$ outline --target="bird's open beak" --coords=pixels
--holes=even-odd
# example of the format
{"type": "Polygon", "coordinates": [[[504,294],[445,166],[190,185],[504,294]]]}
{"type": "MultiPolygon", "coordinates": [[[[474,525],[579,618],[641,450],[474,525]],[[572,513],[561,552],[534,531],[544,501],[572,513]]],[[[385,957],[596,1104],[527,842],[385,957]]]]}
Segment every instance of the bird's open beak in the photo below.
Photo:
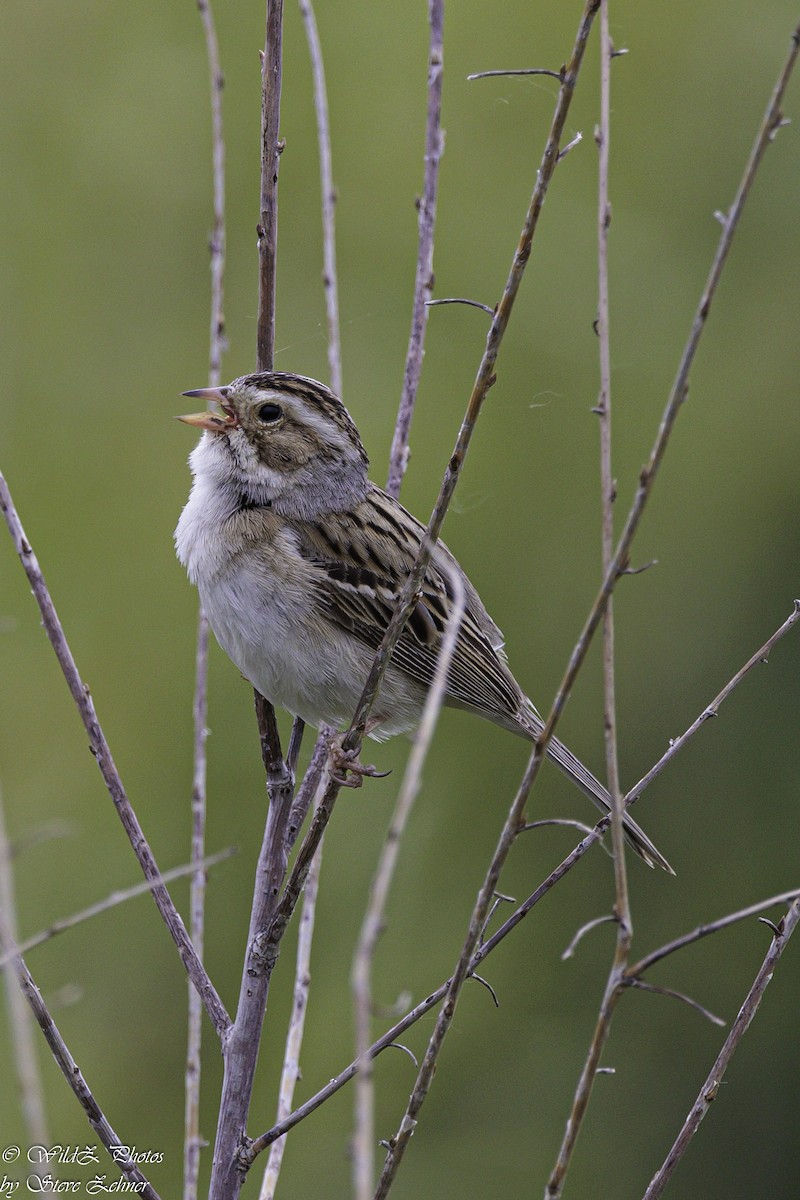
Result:
{"type": "Polygon", "coordinates": [[[238,419],[234,410],[228,402],[228,389],[224,387],[198,389],[181,393],[185,396],[202,399],[209,403],[216,403],[222,408],[222,413],[207,411],[192,414],[180,415],[176,418],[182,422],[212,432],[223,432],[238,426],[238,419]]]}

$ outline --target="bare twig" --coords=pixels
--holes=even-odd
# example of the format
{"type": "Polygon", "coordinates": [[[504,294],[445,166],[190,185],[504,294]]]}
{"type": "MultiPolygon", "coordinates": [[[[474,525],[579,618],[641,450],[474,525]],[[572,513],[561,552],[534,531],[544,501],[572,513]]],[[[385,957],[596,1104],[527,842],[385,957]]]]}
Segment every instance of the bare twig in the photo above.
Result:
{"type": "Polygon", "coordinates": [[[617,920],[616,915],[612,913],[608,913],[598,917],[594,918],[582,925],[577,931],[561,955],[561,959],[565,961],[574,956],[577,947],[580,942],[587,933],[603,924],[614,922],[617,920]]]}
{"type": "Polygon", "coordinates": [[[426,303],[432,297],[434,285],[434,237],[439,168],[445,138],[441,126],[441,107],[443,72],[444,0],[428,0],[429,25],[430,31],[428,64],[427,107],[423,192],[419,202],[419,222],[418,253],[412,307],[411,329],[404,372],[403,386],[390,455],[390,462],[386,489],[392,497],[398,498],[409,455],[409,436],[422,368],[425,336],[428,314],[426,303]]]}
{"type": "Polygon", "coordinates": [[[257,370],[270,371],[273,365],[275,337],[275,302],[277,265],[278,175],[280,158],[283,148],[279,138],[282,67],[282,34],[283,0],[267,0],[265,47],[262,60],[261,156],[260,219],[258,230],[259,276],[257,330],[257,370]]]}
{"type": "MultiPolygon", "coordinates": [[[[125,889],[115,890],[102,900],[90,905],[67,917],[56,920],[43,930],[15,944],[14,953],[25,954],[60,934],[121,904],[153,890],[155,886],[162,885],[191,874],[199,869],[206,870],[232,856],[236,852],[232,847],[197,861],[193,860],[189,863],[168,870],[155,881],[144,881],[125,889]]],[[[0,955],[0,967],[5,966],[8,960],[6,956],[0,955]]]]}
{"type": "Polygon", "coordinates": [[[428,754],[444,699],[449,671],[465,609],[466,598],[463,583],[454,571],[449,580],[453,595],[451,608],[438,656],[433,681],[427,694],[422,717],[372,882],[367,906],[354,957],[351,980],[354,1000],[357,1057],[361,1064],[356,1082],[354,1105],[355,1111],[355,1127],[353,1141],[354,1194],[358,1200],[370,1200],[374,1182],[374,1094],[370,1053],[370,1019],[373,1008],[372,973],[377,944],[385,924],[385,910],[402,840],[421,782],[421,773],[428,754]]]}
{"type": "Polygon", "coordinates": [[[662,946],[628,967],[626,977],[631,980],[637,979],[654,965],[673,953],[706,937],[752,916],[756,916],[768,909],[777,905],[790,903],[800,896],[800,887],[778,894],[727,915],[715,921],[704,924],[662,946]]]}
{"type": "MultiPolygon", "coordinates": [[[[194,867],[190,888],[190,937],[200,960],[204,954],[204,931],[206,872],[203,862],[205,854],[207,758],[208,668],[209,623],[200,605],[198,613],[194,698],[193,703],[193,762],[191,858],[194,867]]],[[[197,1200],[200,1159],[202,1144],[200,1132],[200,1095],[202,1028],[202,1008],[199,997],[190,983],[188,991],[187,1042],[185,1075],[183,1200],[197,1200]]]]}
{"type": "Polygon", "coordinates": [[[722,1047],[677,1137],[664,1162],[652,1179],[644,1195],[644,1200],[657,1200],[662,1194],[718,1092],[729,1062],[757,1011],[766,988],[772,978],[776,966],[800,918],[800,900],[795,900],[780,923],[778,935],[773,937],[769,950],[722,1047]]]}
{"type": "Polygon", "coordinates": [[[329,380],[331,388],[337,396],[342,396],[341,344],[338,301],[338,279],[336,261],[335,222],[336,190],[333,184],[331,143],[327,94],[322,51],[314,11],[311,0],[299,0],[300,11],[304,22],[311,61],[319,148],[323,237],[323,283],[327,317],[329,380]]]}
{"type": "MultiPolygon", "coordinates": [[[[41,1078],[31,1022],[31,1015],[20,989],[7,971],[4,979],[13,1054],[23,1120],[30,1143],[49,1145],[49,1137],[41,1078]]],[[[18,934],[13,861],[6,829],[3,795],[0,786],[0,915],[5,921],[12,946],[11,955],[19,952],[16,947],[18,934]]],[[[7,962],[7,952],[0,956],[0,969],[7,962]]]]}
{"type": "Polygon", "coordinates": [[[458,297],[448,297],[450,298],[432,299],[425,301],[427,307],[454,304],[462,304],[480,309],[486,313],[491,317],[494,315],[495,309],[490,306],[468,298],[458,297]]]}
{"type": "Polygon", "coordinates": [[[794,601],[794,611],[760,648],[751,657],[732,678],[681,736],[671,741],[668,750],[627,794],[625,798],[626,806],[632,804],[652,781],[709,719],[716,716],[721,705],[728,696],[754,667],[765,663],[773,647],[793,627],[800,617],[800,598],[794,601]]]}
{"type": "Polygon", "coordinates": [[[55,1060],[82,1107],[90,1124],[101,1142],[111,1153],[115,1164],[130,1182],[137,1185],[136,1192],[148,1200],[159,1200],[158,1195],[139,1167],[128,1158],[118,1158],[119,1150],[125,1145],[115,1132],[99,1105],[62,1037],[31,975],[16,948],[5,918],[0,913],[0,947],[9,958],[11,969],[16,977],[20,989],[42,1031],[55,1060]]]}
{"type": "MultiPolygon", "coordinates": [[[[213,226],[209,244],[211,279],[208,387],[214,388],[220,385],[222,356],[225,348],[224,293],[225,247],[225,145],[222,104],[224,84],[215,22],[210,0],[197,0],[203,30],[209,69],[212,130],[213,226]]],[[[203,958],[206,875],[200,864],[205,852],[207,781],[207,740],[209,623],[200,605],[198,616],[193,724],[194,732],[191,854],[198,868],[192,877],[190,893],[190,933],[199,957],[203,958]]],[[[200,1102],[202,1015],[197,994],[190,988],[188,997],[187,1048],[185,1081],[183,1200],[197,1200],[201,1149],[203,1144],[200,1131],[200,1102]]]]}
{"type": "MultiPolygon", "coordinates": [[[[615,682],[615,645],[613,599],[610,593],[603,614],[602,645],[604,696],[604,719],[607,783],[611,801],[611,830],[614,866],[617,933],[614,953],[593,1035],[577,1085],[569,1118],[556,1162],[547,1187],[547,1196],[560,1197],[563,1182],[588,1104],[602,1054],[610,1033],[611,1022],[620,993],[620,982],[628,961],[633,932],[628,886],[623,822],[625,809],[619,779],[615,682]]],[[[616,492],[612,469],[611,420],[611,377],[608,279],[608,236],[611,214],[609,192],[610,102],[611,46],[609,30],[608,0],[600,0],[600,121],[595,134],[599,152],[598,191],[598,310],[597,329],[599,350],[600,388],[595,412],[599,415],[600,435],[601,531],[603,573],[607,574],[613,557],[614,541],[613,508],[616,492]]],[[[574,953],[574,942],[564,955],[574,953]]]]}
{"type": "Polygon", "coordinates": [[[724,1027],[726,1023],[724,1019],[718,1016],[689,996],[674,989],[649,983],[639,979],[633,979],[628,982],[630,987],[675,999],[685,1004],[714,1024],[720,1027],[724,1027]]]}
{"type": "MultiPolygon", "coordinates": [[[[310,983],[310,962],[323,847],[321,843],[310,869],[304,890],[298,937],[293,1001],[280,1084],[277,1121],[284,1119],[291,1111],[295,1086],[300,1076],[300,1056],[310,983]]],[[[260,1200],[274,1200],[287,1139],[281,1138],[272,1144],[260,1192],[260,1200]]]]}
{"type": "Polygon", "coordinates": [[[97,716],[89,688],[81,678],[66,639],[36,557],[24,532],[4,477],[0,473],[0,506],[41,613],[44,626],[88,735],[90,748],[145,877],[154,884],[151,894],[174,941],[191,980],[200,995],[219,1036],[223,1036],[231,1023],[227,1012],[192,944],[181,918],[160,878],[161,873],[127,796],[97,716]]]}
{"type": "Polygon", "coordinates": [[[560,81],[563,76],[561,72],[550,69],[540,68],[524,68],[520,69],[496,69],[473,73],[467,76],[468,81],[472,81],[484,78],[510,76],[529,76],[542,75],[552,77],[560,81]]]}

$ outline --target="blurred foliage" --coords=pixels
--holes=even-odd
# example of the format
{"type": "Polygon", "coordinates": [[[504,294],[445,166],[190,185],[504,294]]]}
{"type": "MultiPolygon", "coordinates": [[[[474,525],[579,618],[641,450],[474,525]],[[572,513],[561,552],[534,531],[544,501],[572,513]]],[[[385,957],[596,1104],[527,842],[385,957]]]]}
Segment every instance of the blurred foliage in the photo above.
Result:
{"type": "MultiPolygon", "coordinates": [[[[188,488],[189,432],[171,420],[182,390],[205,383],[211,190],[207,66],[195,5],[90,0],[68,5],[5,0],[0,13],[4,389],[1,462],[141,821],[163,868],[188,858],[195,597],[173,555],[170,536],[188,488]]],[[[622,780],[631,785],[790,611],[797,591],[799,140],[794,124],[771,147],[749,203],[634,558],[659,565],[619,586],[617,609],[622,780]]],[[[567,130],[585,137],[558,168],[490,396],[445,532],[507,636],[513,669],[540,707],[547,708],[599,580],[598,462],[595,399],[597,41],[594,37],[567,130]]],[[[793,3],[643,6],[624,0],[612,4],[612,37],[628,54],[613,66],[611,281],[615,466],[621,520],[653,438],[719,231],[712,213],[729,205],[797,15],[793,3]]],[[[577,926],[612,905],[611,862],[594,852],[486,964],[501,1007],[480,987],[468,988],[396,1191],[398,1197],[528,1196],[541,1190],[556,1152],[608,965],[612,933],[601,927],[565,965],[558,956],[577,926]]],[[[346,398],[383,483],[408,333],[416,244],[415,194],[421,188],[427,39],[426,6],[341,3],[318,6],[331,103],[346,398]]],[[[678,869],[675,881],[631,864],[635,952],[643,953],[697,923],[798,883],[797,644],[792,634],[643,798],[637,815],[678,869]]],[[[463,1],[446,12],[443,160],[436,257],[437,294],[497,300],[527,204],[557,88],[548,78],[465,80],[476,69],[561,64],[571,47],[579,4],[463,1]]],[[[137,869],[100,780],[9,542],[0,546],[0,773],[12,838],[59,818],[70,832],[17,858],[18,903],[25,935],[137,878],[137,869]]],[[[152,1180],[165,1197],[180,1191],[185,982],[168,936],[146,896],[34,951],[28,962],[46,997],[77,984],[82,998],[56,1015],[79,1063],[123,1140],[165,1152],[152,1180]]],[[[462,714],[445,713],[407,839],[378,961],[378,1001],[387,1005],[407,989],[418,999],[450,972],[475,893],[526,755],[525,745],[462,714]]],[[[600,1078],[566,1189],[569,1196],[639,1196],[674,1137],[723,1036],[689,1010],[657,996],[630,994],[622,1001],[605,1059],[617,1074],[600,1078]]],[[[793,1120],[800,1095],[796,1013],[800,947],[792,945],[670,1195],[739,1198],[800,1193],[793,1120]]],[[[300,1100],[351,1059],[348,969],[372,868],[408,750],[402,740],[374,752],[393,778],[342,797],[327,840],[300,1100]]],[[[208,967],[229,1007],[235,1001],[265,800],[249,689],[215,647],[211,667],[209,849],[237,844],[239,856],[213,871],[209,894],[208,967]]],[[[277,367],[325,378],[317,152],[307,51],[298,11],[286,8],[277,367]]],[[[229,377],[251,370],[254,354],[261,5],[216,1],[226,81],[229,377]]],[[[483,346],[486,318],[473,308],[434,309],[403,500],[424,518],[430,511],[483,346]]],[[[662,964],[655,976],[732,1019],[766,949],[768,932],[753,920],[662,964]]],[[[351,1095],[347,1090],[299,1128],[288,1146],[281,1195],[348,1196],[351,1095]]],[[[289,937],[272,993],[251,1131],[271,1123],[288,1007],[293,937],[289,937]]],[[[595,647],[563,721],[563,738],[598,769],[603,760],[599,656],[595,647]]],[[[573,844],[565,829],[533,833],[515,848],[502,887],[525,896],[573,844]]],[[[82,1144],[94,1138],[43,1046],[40,1054],[53,1142],[82,1144]]],[[[394,1131],[414,1073],[405,1055],[386,1055],[377,1065],[379,1136],[394,1131]]],[[[548,769],[530,803],[531,815],[591,816],[582,797],[548,769]]],[[[0,1038],[0,1143],[24,1143],[5,1030],[0,1038]]],[[[213,1139],[220,1059],[207,1028],[202,1129],[213,1139]]],[[[427,1019],[407,1039],[419,1051],[432,1024],[427,1019]]],[[[798,80],[792,83],[786,115],[798,118],[798,80]]]]}

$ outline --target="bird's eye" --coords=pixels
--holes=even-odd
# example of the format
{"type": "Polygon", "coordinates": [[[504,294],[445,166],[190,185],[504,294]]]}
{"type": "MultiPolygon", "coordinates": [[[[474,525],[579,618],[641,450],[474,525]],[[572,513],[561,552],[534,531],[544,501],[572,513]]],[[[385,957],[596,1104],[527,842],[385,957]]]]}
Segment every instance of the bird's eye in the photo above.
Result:
{"type": "Polygon", "coordinates": [[[280,406],[274,403],[265,403],[259,407],[257,414],[259,420],[264,423],[269,424],[276,422],[282,415],[282,410],[280,406]]]}

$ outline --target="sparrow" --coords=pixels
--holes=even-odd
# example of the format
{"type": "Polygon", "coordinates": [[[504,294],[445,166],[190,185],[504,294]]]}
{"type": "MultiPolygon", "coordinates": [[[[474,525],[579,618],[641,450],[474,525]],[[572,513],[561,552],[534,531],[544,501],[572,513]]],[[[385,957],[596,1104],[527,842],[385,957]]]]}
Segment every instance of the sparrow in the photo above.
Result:
{"type": "MultiPolygon", "coordinates": [[[[218,405],[218,409],[177,418],[204,432],[189,459],[194,484],[175,531],[176,554],[196,587],[216,640],[241,672],[265,698],[314,726],[346,727],[353,716],[374,656],[420,546],[425,527],[390,495],[368,479],[368,460],[356,426],[338,396],[314,379],[283,372],[262,372],[239,377],[226,386],[182,393],[218,405]]],[[[532,742],[542,732],[543,720],[508,668],[503,637],[454,555],[437,541],[423,582],[421,595],[396,646],[374,704],[369,732],[377,741],[417,728],[453,602],[455,576],[461,581],[466,604],[447,681],[445,704],[468,710],[532,742]]],[[[611,800],[606,789],[562,742],[552,737],[546,755],[606,814],[611,800]]],[[[673,873],[669,864],[629,814],[623,816],[626,839],[645,862],[673,873]]]]}

